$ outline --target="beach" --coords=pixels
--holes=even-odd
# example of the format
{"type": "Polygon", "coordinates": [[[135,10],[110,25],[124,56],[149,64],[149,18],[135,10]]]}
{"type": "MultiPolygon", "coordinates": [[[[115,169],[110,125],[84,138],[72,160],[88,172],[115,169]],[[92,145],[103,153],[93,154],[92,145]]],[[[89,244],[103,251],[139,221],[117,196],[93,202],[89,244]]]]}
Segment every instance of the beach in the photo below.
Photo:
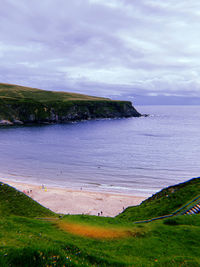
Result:
{"type": "Polygon", "coordinates": [[[129,195],[104,192],[94,192],[83,190],[76,190],[68,188],[48,187],[44,185],[36,185],[25,183],[17,182],[1,179],[0,181],[9,185],[24,193],[42,205],[51,210],[57,213],[66,214],[83,214],[105,216],[114,217],[120,213],[129,206],[139,205],[145,198],[144,196],[135,196],[129,195]]]}

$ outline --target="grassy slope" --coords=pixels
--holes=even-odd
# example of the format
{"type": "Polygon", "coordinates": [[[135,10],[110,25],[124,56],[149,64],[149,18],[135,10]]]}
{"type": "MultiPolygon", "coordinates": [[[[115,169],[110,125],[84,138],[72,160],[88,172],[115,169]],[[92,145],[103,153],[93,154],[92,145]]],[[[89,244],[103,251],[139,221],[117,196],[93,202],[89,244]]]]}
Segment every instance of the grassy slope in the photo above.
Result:
{"type": "MultiPolygon", "coordinates": [[[[107,266],[200,266],[199,250],[200,234],[200,216],[181,216],[174,218],[162,220],[146,224],[141,224],[135,225],[125,220],[118,218],[108,218],[93,216],[80,215],[76,216],[68,215],[61,219],[52,221],[38,220],[30,217],[49,216],[49,211],[35,203],[35,208],[30,210],[30,198],[5,185],[1,186],[0,197],[0,208],[1,212],[0,221],[0,266],[107,266]],[[59,221],[63,222],[74,223],[90,226],[102,226],[109,230],[109,228],[125,229],[130,232],[130,236],[125,238],[102,240],[91,238],[83,237],[69,233],[59,228],[59,221]],[[27,210],[32,211],[30,215],[26,213],[27,210]]],[[[181,185],[182,193],[186,196],[196,194],[196,188],[198,184],[198,180],[189,181],[189,185],[181,185]]],[[[153,198],[161,198],[161,192],[153,198]]],[[[155,203],[152,199],[147,202],[155,203]]],[[[168,194],[175,194],[168,190],[168,194]]],[[[156,207],[159,208],[158,202],[156,207]]]]}
{"type": "Polygon", "coordinates": [[[44,103],[44,102],[55,101],[66,101],[81,100],[106,101],[110,101],[110,99],[106,98],[95,97],[81,94],[71,93],[61,92],[47,91],[39,89],[21,86],[9,84],[0,83],[0,100],[1,98],[14,99],[30,99],[34,101],[38,101],[44,103]]]}
{"type": "MultiPolygon", "coordinates": [[[[136,233],[127,238],[102,240],[83,237],[71,234],[58,228],[55,222],[50,222],[21,217],[11,217],[7,218],[1,218],[0,222],[0,266],[4,266],[1,262],[5,262],[5,266],[33,266],[47,266],[47,264],[54,266],[85,266],[200,266],[199,250],[200,234],[200,216],[181,216],[177,223],[173,225],[166,220],[142,225],[131,226],[130,224],[122,224],[136,233]]],[[[85,216],[74,216],[73,220],[81,224],[85,220],[85,216]]],[[[104,218],[98,218],[98,224],[105,225],[109,228],[109,222],[104,218]]],[[[87,223],[91,225],[96,225],[96,218],[90,216],[87,223]]],[[[61,220],[67,221],[68,217],[61,220]]],[[[112,228],[115,220],[111,224],[112,228]]]]}
{"type": "Polygon", "coordinates": [[[169,214],[176,210],[192,199],[199,195],[200,195],[200,178],[194,178],[189,181],[173,186],[171,186],[162,190],[143,202],[138,206],[131,207],[127,208],[124,212],[116,216],[124,220],[137,221],[148,219],[160,216],[169,214]]]}
{"type": "Polygon", "coordinates": [[[10,214],[14,215],[30,217],[52,217],[56,216],[54,213],[39,204],[23,193],[18,191],[15,189],[5,184],[0,182],[0,216],[9,216],[10,214]]]}

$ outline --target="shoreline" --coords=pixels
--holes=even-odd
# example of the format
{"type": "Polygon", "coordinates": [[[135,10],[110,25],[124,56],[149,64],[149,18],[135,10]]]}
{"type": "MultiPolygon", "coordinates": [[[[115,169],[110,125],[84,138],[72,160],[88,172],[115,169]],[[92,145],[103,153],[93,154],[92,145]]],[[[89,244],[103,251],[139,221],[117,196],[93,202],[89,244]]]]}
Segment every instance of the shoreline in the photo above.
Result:
{"type": "Polygon", "coordinates": [[[139,205],[144,199],[148,198],[144,196],[138,196],[122,194],[118,193],[106,192],[98,192],[84,189],[80,190],[76,189],[61,187],[46,186],[26,183],[18,182],[14,182],[10,180],[1,178],[0,181],[9,185],[24,193],[42,205],[51,210],[57,213],[66,214],[78,214],[97,215],[113,217],[120,213],[129,206],[139,205]]]}

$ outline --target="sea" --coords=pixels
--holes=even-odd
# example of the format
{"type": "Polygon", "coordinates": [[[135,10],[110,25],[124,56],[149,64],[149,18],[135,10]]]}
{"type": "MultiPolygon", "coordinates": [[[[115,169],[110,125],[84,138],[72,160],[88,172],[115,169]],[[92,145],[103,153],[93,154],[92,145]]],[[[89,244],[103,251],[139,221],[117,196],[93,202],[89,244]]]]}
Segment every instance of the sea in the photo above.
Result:
{"type": "Polygon", "coordinates": [[[165,187],[183,182],[194,177],[200,176],[200,106],[135,106],[141,114],[149,114],[149,117],[93,120],[62,124],[3,127],[0,128],[0,177],[7,180],[40,185],[78,189],[93,191],[136,195],[148,197],[165,187]]]}

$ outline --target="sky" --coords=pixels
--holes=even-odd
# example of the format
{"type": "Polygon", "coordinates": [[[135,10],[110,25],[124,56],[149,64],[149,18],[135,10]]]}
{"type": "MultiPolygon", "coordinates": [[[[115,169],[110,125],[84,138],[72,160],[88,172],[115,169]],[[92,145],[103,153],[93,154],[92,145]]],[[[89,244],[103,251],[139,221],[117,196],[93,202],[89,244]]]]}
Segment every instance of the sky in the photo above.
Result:
{"type": "Polygon", "coordinates": [[[167,102],[200,104],[200,0],[194,0],[89,0],[19,0],[1,0],[0,17],[0,82],[11,83],[51,90],[70,91],[106,97],[110,96],[117,99],[132,98],[140,103],[156,103],[167,102]]]}

